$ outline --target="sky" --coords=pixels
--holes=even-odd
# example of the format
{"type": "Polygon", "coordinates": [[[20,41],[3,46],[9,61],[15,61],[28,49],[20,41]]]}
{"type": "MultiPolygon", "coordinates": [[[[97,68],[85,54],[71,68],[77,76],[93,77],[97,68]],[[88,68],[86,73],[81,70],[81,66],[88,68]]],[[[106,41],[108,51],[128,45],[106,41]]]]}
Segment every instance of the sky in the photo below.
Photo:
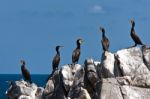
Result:
{"type": "Polygon", "coordinates": [[[78,64],[84,64],[84,60],[87,58],[92,58],[97,61],[100,61],[102,52],[101,39],[102,34],[99,31],[99,27],[102,26],[106,29],[106,34],[110,41],[110,52],[114,53],[118,50],[132,46],[134,43],[130,36],[130,30],[131,26],[129,22],[130,19],[134,19],[136,24],[135,28],[136,32],[141,39],[146,45],[150,45],[150,32],[150,14],[149,12],[150,8],[150,0],[0,0],[0,74],[19,74],[21,73],[19,60],[23,58],[26,62],[26,66],[29,70],[31,74],[47,74],[51,73],[51,68],[52,60],[55,54],[55,45],[62,45],[65,47],[60,50],[61,54],[61,60],[59,68],[66,64],[70,64],[71,62],[72,51],[76,48],[76,39],[81,38],[85,40],[81,47],[81,56],[78,64]]]}

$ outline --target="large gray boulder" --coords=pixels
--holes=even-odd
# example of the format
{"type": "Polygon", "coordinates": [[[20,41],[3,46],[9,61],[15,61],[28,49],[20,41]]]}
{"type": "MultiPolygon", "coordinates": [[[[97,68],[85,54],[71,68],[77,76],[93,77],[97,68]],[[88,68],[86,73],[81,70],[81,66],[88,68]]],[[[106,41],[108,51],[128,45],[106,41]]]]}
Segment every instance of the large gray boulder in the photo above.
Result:
{"type": "Polygon", "coordinates": [[[65,91],[63,87],[63,85],[61,79],[60,71],[58,70],[57,70],[53,72],[51,76],[50,74],[50,77],[46,84],[45,88],[43,92],[43,96],[42,99],[66,99],[65,91]]]}
{"type": "Polygon", "coordinates": [[[114,77],[115,76],[114,69],[114,65],[115,61],[114,54],[106,51],[106,53],[105,51],[102,55],[101,64],[100,63],[101,67],[100,65],[101,70],[100,71],[101,75],[103,78],[114,77]]]}
{"type": "Polygon", "coordinates": [[[135,87],[133,86],[129,86],[125,85],[127,86],[122,86],[121,89],[122,94],[124,98],[122,99],[150,99],[150,95],[149,92],[150,94],[150,89],[146,88],[135,87]]]}
{"type": "Polygon", "coordinates": [[[73,65],[69,65],[63,66],[63,67],[61,71],[62,75],[62,80],[64,85],[63,85],[65,89],[68,93],[67,95],[67,99],[91,99],[90,95],[89,94],[86,89],[83,88],[84,84],[84,77],[85,73],[83,67],[81,65],[77,64],[71,64],[73,65]]]}
{"type": "Polygon", "coordinates": [[[85,72],[84,83],[84,87],[86,88],[90,95],[92,99],[98,99],[100,90],[101,79],[99,77],[97,73],[97,65],[98,65],[101,63],[95,64],[94,60],[90,58],[91,59],[86,59],[84,63],[85,66],[84,67],[85,72]]]}
{"type": "Polygon", "coordinates": [[[102,82],[103,82],[101,86],[101,90],[99,99],[124,99],[122,95],[122,94],[119,83],[117,81],[115,78],[105,78],[107,79],[103,79],[102,82]]]}
{"type": "Polygon", "coordinates": [[[150,70],[150,47],[148,46],[143,46],[142,48],[143,56],[143,60],[148,69],[150,70]]]}
{"type": "Polygon", "coordinates": [[[72,86],[76,86],[82,83],[84,79],[84,71],[81,65],[77,64],[73,65],[74,64],[70,65],[67,65],[63,66],[61,70],[62,78],[63,83],[66,90],[66,91],[70,92],[69,91],[72,86]]]}
{"type": "Polygon", "coordinates": [[[92,99],[89,94],[87,90],[82,87],[74,87],[73,89],[72,87],[68,94],[68,98],[66,99],[92,99]]]}
{"type": "Polygon", "coordinates": [[[7,95],[9,99],[42,99],[42,94],[44,89],[42,87],[38,87],[37,85],[33,83],[31,84],[23,80],[20,81],[10,82],[11,86],[10,87],[6,92],[6,96],[7,95]]]}
{"type": "Polygon", "coordinates": [[[123,81],[122,83],[117,80],[118,79],[121,79],[123,80],[127,78],[120,78],[114,79],[116,78],[106,78],[102,80],[103,82],[101,86],[100,85],[101,89],[100,95],[99,99],[150,99],[150,88],[136,87],[128,84],[130,83],[126,82],[126,83],[123,81]],[[127,85],[124,85],[125,83],[127,85]]]}
{"type": "Polygon", "coordinates": [[[118,57],[118,61],[120,62],[119,67],[120,68],[123,75],[124,76],[132,76],[149,74],[150,72],[145,63],[144,62],[144,55],[142,51],[142,48],[144,47],[138,46],[137,47],[133,47],[128,49],[125,49],[117,51],[118,52],[114,55],[118,57]]]}

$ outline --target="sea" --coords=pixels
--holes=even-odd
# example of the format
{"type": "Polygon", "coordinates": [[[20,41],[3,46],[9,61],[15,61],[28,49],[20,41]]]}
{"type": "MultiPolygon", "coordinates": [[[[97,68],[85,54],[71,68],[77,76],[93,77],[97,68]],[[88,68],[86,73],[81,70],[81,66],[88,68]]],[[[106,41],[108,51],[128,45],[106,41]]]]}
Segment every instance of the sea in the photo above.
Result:
{"type": "MultiPolygon", "coordinates": [[[[15,81],[23,79],[22,76],[23,75],[17,74],[0,74],[0,99],[8,99],[6,95],[5,94],[6,90],[11,86],[5,81],[15,81]]],[[[38,85],[39,86],[44,87],[46,83],[46,81],[48,77],[48,75],[44,74],[33,74],[35,75],[31,75],[32,81],[34,83],[38,85]]]]}

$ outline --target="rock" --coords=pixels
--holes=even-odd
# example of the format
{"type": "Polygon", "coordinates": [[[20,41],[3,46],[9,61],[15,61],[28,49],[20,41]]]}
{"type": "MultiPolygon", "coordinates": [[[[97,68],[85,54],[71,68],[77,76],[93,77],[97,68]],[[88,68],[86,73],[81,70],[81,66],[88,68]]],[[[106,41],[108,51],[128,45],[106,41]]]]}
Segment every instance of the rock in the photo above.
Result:
{"type": "Polygon", "coordinates": [[[43,96],[45,97],[49,96],[50,98],[49,94],[50,95],[53,93],[54,89],[54,84],[53,80],[48,80],[48,82],[46,84],[45,88],[43,92],[43,96]]]}
{"type": "MultiPolygon", "coordinates": [[[[51,79],[49,79],[47,83],[44,91],[43,94],[44,99],[66,99],[66,97],[72,97],[73,94],[71,93],[74,93],[74,90],[75,88],[77,93],[78,91],[78,95],[81,95],[79,88],[80,89],[82,89],[81,93],[82,92],[86,93],[85,90],[87,89],[82,88],[82,86],[84,79],[84,70],[81,65],[77,64],[73,65],[66,65],[62,66],[62,67],[59,73],[58,72],[53,75],[51,79]]],[[[80,96],[78,96],[79,99],[80,96]]],[[[87,94],[86,95],[87,97],[87,94]]]]}
{"type": "MultiPolygon", "coordinates": [[[[102,87],[101,91],[101,95],[99,99],[148,99],[150,98],[150,94],[148,93],[150,93],[150,89],[148,88],[144,88],[131,86],[127,84],[128,85],[120,85],[120,81],[118,84],[118,81],[114,78],[105,78],[107,79],[103,79],[102,87]]],[[[124,80],[123,78],[120,79],[124,80]]]]}
{"type": "Polygon", "coordinates": [[[34,99],[30,97],[31,96],[22,95],[21,96],[20,95],[18,99],[34,99]]]}
{"type": "Polygon", "coordinates": [[[54,72],[52,76],[48,81],[46,84],[45,88],[43,92],[43,99],[66,99],[65,92],[62,86],[63,86],[61,81],[61,77],[60,72],[61,71],[58,70],[54,71],[54,72]]]}
{"type": "Polygon", "coordinates": [[[95,61],[94,60],[90,58],[85,60],[83,67],[79,64],[64,65],[60,70],[52,71],[54,72],[50,75],[49,79],[46,84],[45,88],[39,87],[35,84],[29,84],[29,83],[22,80],[21,81],[9,82],[11,84],[10,88],[7,89],[6,94],[7,95],[9,99],[150,99],[150,94],[149,96],[150,90],[150,48],[149,46],[141,45],[143,46],[138,46],[120,50],[115,53],[114,54],[110,52],[106,52],[102,54],[101,62],[95,61]]]}
{"type": "Polygon", "coordinates": [[[120,68],[123,75],[124,76],[134,76],[139,75],[146,74],[150,73],[147,67],[144,63],[143,58],[142,50],[140,46],[136,46],[138,47],[134,47],[127,49],[125,49],[117,51],[116,56],[118,57],[119,63],[120,61],[119,68],[120,68]]]}
{"type": "Polygon", "coordinates": [[[148,46],[144,46],[142,47],[143,57],[144,61],[148,69],[150,70],[150,47],[148,46]]]}
{"type": "Polygon", "coordinates": [[[67,65],[63,66],[61,71],[62,75],[63,78],[62,78],[66,92],[67,91],[68,93],[70,88],[73,84],[74,78],[74,74],[72,72],[71,66],[67,65]]]}
{"type": "Polygon", "coordinates": [[[100,87],[98,85],[100,84],[100,80],[97,74],[97,69],[96,71],[97,67],[94,63],[94,60],[92,59],[86,59],[84,63],[85,67],[84,65],[85,71],[84,83],[85,87],[88,91],[89,92],[92,99],[94,98],[95,99],[97,97],[99,97],[98,94],[100,90],[100,87]]]}
{"type": "Polygon", "coordinates": [[[74,88],[69,91],[68,98],[67,99],[91,99],[91,97],[90,96],[86,89],[83,88],[82,87],[74,88]],[[79,88],[79,89],[78,89],[79,88]]]}
{"type": "Polygon", "coordinates": [[[125,85],[127,86],[122,86],[121,88],[123,96],[123,99],[150,99],[150,95],[149,92],[150,94],[150,89],[145,88],[141,88],[129,86],[125,85]]]}
{"type": "Polygon", "coordinates": [[[116,78],[119,83],[119,84],[124,85],[130,85],[145,88],[143,87],[148,88],[150,88],[150,74],[146,74],[148,75],[137,75],[134,77],[129,76],[119,77],[116,78]]]}
{"type": "Polygon", "coordinates": [[[103,78],[114,77],[115,73],[114,75],[114,65],[115,61],[114,54],[111,53],[106,51],[106,52],[103,53],[102,56],[100,67],[101,68],[100,71],[102,75],[103,78]]]}
{"type": "Polygon", "coordinates": [[[43,93],[44,96],[50,95],[54,92],[54,88],[59,85],[59,70],[55,70],[57,71],[53,71],[52,74],[49,75],[49,80],[47,82],[44,90],[43,93]]]}
{"type": "Polygon", "coordinates": [[[24,99],[41,99],[42,98],[42,94],[44,89],[40,87],[39,87],[35,84],[33,83],[31,84],[23,80],[19,81],[12,82],[14,83],[10,85],[12,86],[6,91],[6,95],[10,98],[8,99],[17,99],[15,98],[24,99]]]}
{"type": "Polygon", "coordinates": [[[99,98],[100,99],[124,99],[122,96],[122,94],[120,90],[120,86],[115,78],[105,78],[107,79],[103,79],[103,81],[101,82],[103,82],[101,86],[98,87],[101,87],[101,91],[100,94],[101,94],[99,98]]]}
{"type": "Polygon", "coordinates": [[[62,71],[61,69],[63,83],[65,88],[68,93],[69,91],[72,86],[76,86],[81,83],[83,82],[84,78],[84,71],[81,65],[77,64],[73,65],[70,66],[68,65],[63,66],[62,71]]]}
{"type": "Polygon", "coordinates": [[[68,95],[67,97],[71,99],[91,99],[88,97],[90,97],[86,89],[82,88],[84,79],[84,72],[85,74],[84,70],[81,65],[77,64],[73,65],[72,65],[68,67],[68,66],[65,67],[64,65],[64,68],[62,70],[63,81],[65,89],[68,91],[68,95]],[[70,74],[69,75],[69,76],[66,75],[70,74]]]}

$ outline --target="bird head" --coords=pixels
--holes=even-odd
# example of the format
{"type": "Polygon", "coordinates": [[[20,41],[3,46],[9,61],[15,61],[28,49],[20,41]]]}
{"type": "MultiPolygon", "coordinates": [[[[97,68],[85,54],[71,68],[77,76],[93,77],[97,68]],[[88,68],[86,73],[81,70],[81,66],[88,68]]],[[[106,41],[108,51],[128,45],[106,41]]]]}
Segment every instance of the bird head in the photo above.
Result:
{"type": "Polygon", "coordinates": [[[131,19],[130,22],[132,25],[133,26],[135,26],[135,24],[134,20],[131,19]]]}
{"type": "Polygon", "coordinates": [[[85,41],[84,40],[80,38],[78,39],[77,40],[77,44],[81,44],[85,41]]]}
{"type": "Polygon", "coordinates": [[[57,47],[56,45],[56,50],[59,50],[59,48],[65,47],[63,46],[58,45],[57,47]]]}
{"type": "Polygon", "coordinates": [[[24,60],[20,60],[20,64],[23,65],[25,65],[25,61],[24,60]]]}
{"type": "Polygon", "coordinates": [[[100,31],[103,33],[105,33],[105,29],[102,27],[100,27],[100,31]]]}

